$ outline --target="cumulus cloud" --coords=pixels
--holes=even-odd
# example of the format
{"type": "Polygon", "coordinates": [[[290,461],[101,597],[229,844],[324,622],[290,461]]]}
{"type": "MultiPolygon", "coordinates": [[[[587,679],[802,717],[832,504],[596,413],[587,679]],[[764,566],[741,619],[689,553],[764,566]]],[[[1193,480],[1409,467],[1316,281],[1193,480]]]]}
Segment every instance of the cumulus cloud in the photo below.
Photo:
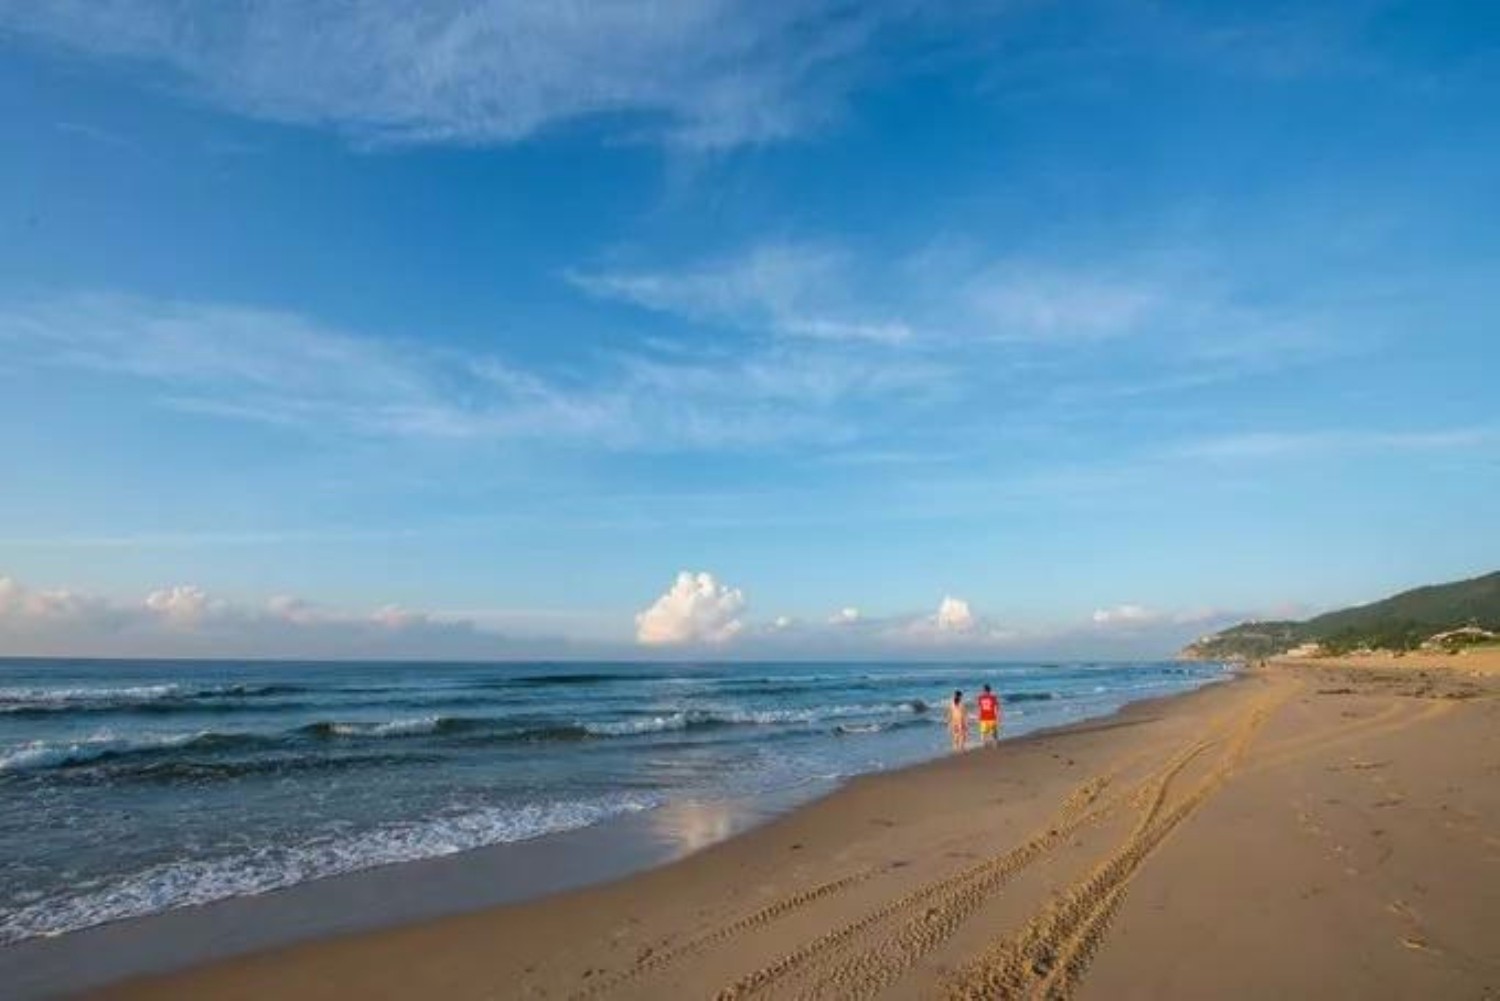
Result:
{"type": "Polygon", "coordinates": [[[861,621],[861,613],[858,608],[850,606],[839,609],[829,617],[828,622],[833,625],[851,625],[861,621]]]}
{"type": "Polygon", "coordinates": [[[1016,638],[1016,633],[1003,629],[975,613],[967,600],[949,595],[943,597],[934,613],[912,619],[893,622],[886,632],[886,636],[899,643],[926,645],[955,645],[978,646],[1004,644],[1016,638]]]}
{"type": "Polygon", "coordinates": [[[221,614],[227,610],[227,604],[223,601],[212,599],[199,587],[188,585],[181,585],[151,592],[145,599],[145,607],[174,627],[191,629],[200,625],[206,619],[214,615],[221,614]]]}
{"type": "Polygon", "coordinates": [[[0,25],[13,33],[108,57],[122,57],[167,67],[209,100],[243,114],[275,121],[338,128],[362,141],[414,143],[503,143],[521,140],[558,123],[608,116],[619,135],[650,137],[692,148],[717,148],[783,139],[815,128],[833,118],[870,69],[872,43],[882,30],[911,27],[921,8],[898,0],[880,0],[852,5],[826,0],[770,5],[739,0],[667,0],[649,5],[541,0],[439,0],[416,5],[388,0],[268,0],[183,6],[178,0],[61,0],[40,4],[0,1],[0,25]]]}
{"type": "Polygon", "coordinates": [[[672,586],[649,607],[636,616],[636,636],[639,643],[646,645],[722,644],[732,639],[744,629],[740,616],[747,604],[741,590],[720,583],[710,572],[679,572],[672,586]]]}
{"type": "Polygon", "coordinates": [[[967,601],[946,595],[941,602],[934,620],[935,628],[945,632],[970,632],[976,628],[976,621],[967,601]]]}
{"type": "Polygon", "coordinates": [[[46,624],[67,624],[102,614],[106,609],[101,601],[66,589],[40,590],[33,589],[10,577],[0,577],[0,626],[21,627],[34,627],[46,624]]]}
{"type": "Polygon", "coordinates": [[[443,618],[391,605],[366,614],[324,607],[293,596],[274,596],[261,606],[218,598],[191,584],[157,589],[138,601],[118,601],[64,589],[34,589],[10,577],[0,577],[0,654],[103,656],[486,656],[513,649],[506,637],[477,629],[471,620],[443,618]]]}

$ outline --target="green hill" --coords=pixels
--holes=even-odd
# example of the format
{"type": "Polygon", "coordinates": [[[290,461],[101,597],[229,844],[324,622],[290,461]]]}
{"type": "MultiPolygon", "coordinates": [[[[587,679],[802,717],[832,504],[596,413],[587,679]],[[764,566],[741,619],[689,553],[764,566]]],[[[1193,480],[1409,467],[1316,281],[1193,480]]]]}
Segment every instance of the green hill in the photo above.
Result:
{"type": "Polygon", "coordinates": [[[1182,656],[1193,659],[1254,659],[1282,653],[1304,643],[1318,643],[1326,652],[1335,654],[1361,648],[1393,650],[1412,650],[1436,634],[1468,626],[1500,632],[1500,571],[1468,580],[1413,589],[1374,603],[1327,613],[1302,622],[1280,621],[1242,623],[1197,641],[1185,649],[1182,656]]]}

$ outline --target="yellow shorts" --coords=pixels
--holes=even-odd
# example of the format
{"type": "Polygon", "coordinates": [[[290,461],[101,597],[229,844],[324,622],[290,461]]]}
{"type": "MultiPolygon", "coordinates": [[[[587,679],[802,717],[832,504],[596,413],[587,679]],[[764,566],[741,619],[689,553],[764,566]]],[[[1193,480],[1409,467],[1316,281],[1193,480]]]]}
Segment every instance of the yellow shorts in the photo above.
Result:
{"type": "Polygon", "coordinates": [[[979,724],[980,738],[993,737],[998,737],[998,721],[988,720],[981,720],[979,724]]]}

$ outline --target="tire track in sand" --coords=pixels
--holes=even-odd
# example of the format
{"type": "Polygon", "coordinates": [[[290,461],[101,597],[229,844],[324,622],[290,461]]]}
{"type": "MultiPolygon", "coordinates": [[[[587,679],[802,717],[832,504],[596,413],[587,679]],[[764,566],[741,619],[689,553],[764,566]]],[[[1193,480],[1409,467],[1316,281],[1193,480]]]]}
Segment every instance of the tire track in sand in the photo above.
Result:
{"type": "MultiPolygon", "coordinates": [[[[981,874],[951,892],[874,945],[831,966],[802,996],[811,997],[865,998],[875,996],[953,936],[966,921],[981,909],[1009,879],[1048,851],[1067,840],[1083,825],[1101,820],[1122,806],[1140,804],[1153,817],[1160,804],[1160,793],[1171,779],[1212,744],[1212,740],[1199,740],[1190,744],[1132,789],[1097,810],[1077,816],[1075,821],[1058,826],[1037,840],[1046,842],[1020,864],[995,872],[981,874]]],[[[1020,855],[1032,846],[1028,844],[1007,855],[1020,855]]]]}
{"type": "Polygon", "coordinates": [[[611,977],[601,978],[569,996],[574,999],[594,997],[618,989],[636,978],[657,971],[739,935],[763,927],[802,908],[854,886],[874,876],[880,870],[866,869],[784,897],[745,916],[674,947],[652,951],[643,955],[629,968],[611,977]]]}
{"type": "Polygon", "coordinates": [[[1061,999],[1070,997],[1094,956],[1141,865],[1161,843],[1227,781],[1241,761],[1259,730],[1288,693],[1270,693],[1246,712],[1222,756],[1194,788],[1169,807],[1165,806],[1173,773],[1164,775],[1153,795],[1151,804],[1124,843],[1092,872],[1058,896],[1018,932],[994,946],[960,972],[947,985],[947,995],[952,999],[1031,998],[1061,999]]]}
{"type": "MultiPolygon", "coordinates": [[[[1136,785],[1096,807],[1104,790],[1127,765],[1087,781],[1068,796],[1058,813],[1040,832],[1021,845],[950,876],[922,886],[867,913],[859,919],[820,936],[735,981],[718,994],[719,1001],[729,1001],[758,993],[791,976],[819,977],[812,996],[864,997],[878,992],[948,938],[1006,882],[1039,859],[1044,858],[1085,825],[1102,820],[1124,806],[1143,802],[1143,795],[1164,782],[1220,738],[1201,735],[1136,785]],[[898,930],[851,960],[836,961],[843,949],[857,944],[860,935],[921,906],[898,930]]],[[[1213,731],[1220,721],[1215,720],[1206,730],[1213,731]]]]}
{"type": "Polygon", "coordinates": [[[765,989],[782,978],[834,953],[857,938],[859,934],[928,900],[950,894],[974,881],[1003,881],[1042,855],[1097,812],[1089,809],[1112,780],[1111,774],[1091,777],[1069,795],[1045,833],[1036,836],[1017,848],[969,867],[960,872],[917,888],[872,910],[854,921],[816,937],[770,963],[750,972],[721,990],[716,997],[723,1001],[749,996],[765,989]]]}
{"type": "MultiPolygon", "coordinates": [[[[693,938],[677,946],[651,951],[641,957],[630,967],[612,976],[599,978],[569,996],[574,999],[590,998],[610,993],[641,977],[660,971],[745,933],[760,929],[807,906],[857,885],[889,869],[867,869],[782,898],[748,915],[693,938]]],[[[1118,773],[1118,769],[1085,781],[1068,796],[1060,809],[1057,824],[1068,823],[1090,807],[1118,773]]],[[[884,908],[874,920],[911,899],[936,892],[942,887],[930,884],[884,908]]],[[[959,875],[964,876],[993,863],[986,862],[972,868],[959,875]]],[[[851,935],[866,925],[866,921],[846,930],[851,935]]]]}

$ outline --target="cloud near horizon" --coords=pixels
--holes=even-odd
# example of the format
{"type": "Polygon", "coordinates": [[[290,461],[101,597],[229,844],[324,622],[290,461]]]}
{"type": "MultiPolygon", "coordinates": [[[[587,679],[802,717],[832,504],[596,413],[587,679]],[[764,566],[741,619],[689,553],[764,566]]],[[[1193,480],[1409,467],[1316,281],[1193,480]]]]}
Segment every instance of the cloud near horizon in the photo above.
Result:
{"type": "Polygon", "coordinates": [[[1021,636],[1017,632],[1004,630],[975,613],[967,600],[945,595],[934,612],[927,615],[866,616],[855,606],[842,607],[822,621],[805,621],[781,614],[764,623],[748,622],[744,616],[749,604],[743,591],[720,581],[712,572],[680,572],[671,587],[636,617],[636,643],[649,647],[704,647],[777,650],[788,644],[819,654],[846,654],[884,650],[894,652],[960,646],[972,648],[1000,648],[1021,636]]]}
{"type": "Polygon", "coordinates": [[[154,590],[138,602],[121,602],[64,589],[36,590],[11,577],[0,576],[0,655],[77,656],[234,656],[263,657],[496,656],[512,649],[512,642],[502,635],[481,631],[469,620],[435,618],[430,614],[389,605],[367,614],[345,612],[289,596],[274,596],[262,605],[238,603],[210,595],[195,585],[180,585],[154,590]]]}
{"type": "Polygon", "coordinates": [[[887,624],[884,631],[895,643],[937,646],[949,646],[953,645],[1003,647],[1020,638],[1016,631],[1004,629],[974,612],[968,600],[945,594],[934,613],[902,621],[898,620],[887,624]]]}
{"type": "MultiPolygon", "coordinates": [[[[115,600],[62,588],[40,589],[0,575],[0,656],[329,658],[416,659],[456,658],[485,660],[558,656],[605,658],[628,656],[632,647],[625,637],[584,641],[563,636],[501,633],[462,613],[438,615],[390,604],[362,613],[329,607],[281,593],[259,603],[223,599],[191,584],[155,589],[136,601],[115,600]]],[[[1162,612],[1132,602],[1094,612],[1087,622],[1048,627],[1008,628],[977,612],[968,600],[947,594],[930,613],[871,616],[849,605],[820,620],[781,614],[761,622],[748,618],[748,595],[710,572],[683,571],[634,621],[634,650],[708,652],[728,658],[766,656],[998,656],[1061,655],[1160,656],[1208,630],[1260,615],[1213,610],[1162,612]]],[[[1309,611],[1305,608],[1281,608],[1278,618],[1309,611]]],[[[518,611],[513,620],[524,624],[529,618],[518,611]]]]}
{"type": "Polygon", "coordinates": [[[1166,617],[1161,614],[1138,604],[1125,603],[1111,608],[1095,610],[1090,618],[1095,625],[1108,627],[1115,626],[1134,626],[1160,622],[1166,617]]]}
{"type": "Polygon", "coordinates": [[[740,617],[747,604],[742,591],[719,582],[712,573],[681,571],[672,586],[649,607],[636,616],[636,638],[638,643],[648,646],[670,646],[700,644],[717,645],[727,643],[743,631],[744,624],[740,617]]]}

